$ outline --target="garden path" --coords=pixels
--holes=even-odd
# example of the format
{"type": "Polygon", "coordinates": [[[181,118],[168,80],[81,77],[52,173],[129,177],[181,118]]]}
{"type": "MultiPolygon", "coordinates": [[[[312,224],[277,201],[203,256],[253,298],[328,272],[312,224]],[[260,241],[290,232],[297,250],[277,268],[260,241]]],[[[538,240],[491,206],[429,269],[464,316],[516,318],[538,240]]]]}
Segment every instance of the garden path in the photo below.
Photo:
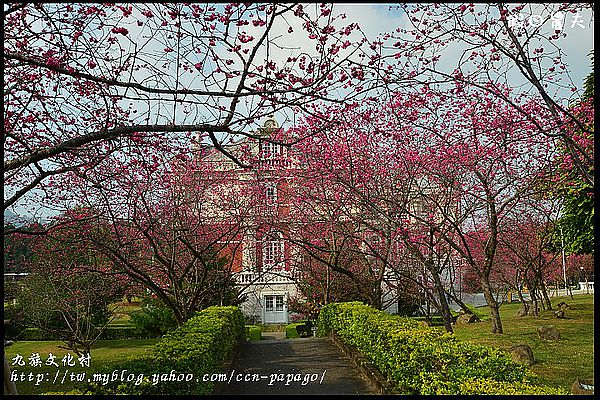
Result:
{"type": "Polygon", "coordinates": [[[285,339],[285,332],[277,333],[269,332],[262,335],[265,340],[245,342],[227,374],[231,377],[230,383],[222,386],[221,394],[374,394],[367,381],[361,377],[357,370],[351,366],[351,361],[342,355],[337,347],[327,338],[315,338],[285,339]],[[244,378],[256,381],[244,382],[244,378]]]}

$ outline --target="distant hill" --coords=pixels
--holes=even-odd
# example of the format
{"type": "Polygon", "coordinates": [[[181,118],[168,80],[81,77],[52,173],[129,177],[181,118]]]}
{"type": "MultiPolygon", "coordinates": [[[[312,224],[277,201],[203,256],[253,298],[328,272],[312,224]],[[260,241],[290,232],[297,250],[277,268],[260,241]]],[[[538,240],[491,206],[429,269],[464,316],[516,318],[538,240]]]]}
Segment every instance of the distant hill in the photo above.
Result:
{"type": "Polygon", "coordinates": [[[27,221],[22,218],[17,214],[9,210],[5,210],[3,215],[4,225],[9,224],[16,226],[20,226],[24,225],[27,221]]]}
{"type": "Polygon", "coordinates": [[[10,210],[5,210],[3,216],[4,221],[4,225],[10,224],[16,227],[20,227],[29,225],[34,223],[38,223],[43,225],[48,223],[51,219],[52,215],[42,214],[36,218],[35,217],[27,216],[20,215],[10,210]]]}

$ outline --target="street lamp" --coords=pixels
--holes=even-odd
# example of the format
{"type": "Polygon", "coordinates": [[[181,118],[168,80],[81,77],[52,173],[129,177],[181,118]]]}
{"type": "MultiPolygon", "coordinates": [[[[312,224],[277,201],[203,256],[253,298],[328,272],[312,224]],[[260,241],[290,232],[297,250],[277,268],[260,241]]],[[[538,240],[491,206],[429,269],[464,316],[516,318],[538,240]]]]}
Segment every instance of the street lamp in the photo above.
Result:
{"type": "Polygon", "coordinates": [[[561,239],[561,243],[562,261],[563,273],[563,277],[565,284],[565,297],[568,293],[568,290],[566,272],[566,263],[564,247],[563,234],[562,226],[560,227],[561,239]]]}

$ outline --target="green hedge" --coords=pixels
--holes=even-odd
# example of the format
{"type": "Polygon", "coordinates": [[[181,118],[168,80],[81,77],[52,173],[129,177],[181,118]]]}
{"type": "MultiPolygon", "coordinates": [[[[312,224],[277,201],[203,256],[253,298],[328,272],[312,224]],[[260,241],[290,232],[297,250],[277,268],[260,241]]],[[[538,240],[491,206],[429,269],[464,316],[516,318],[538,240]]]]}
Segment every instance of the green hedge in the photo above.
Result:
{"type": "Polygon", "coordinates": [[[451,334],[429,327],[414,319],[390,315],[358,302],[329,304],[322,309],[318,319],[318,335],[323,336],[334,330],[345,343],[355,347],[371,361],[394,385],[394,389],[403,394],[461,394],[466,392],[473,393],[484,390],[485,383],[494,382],[488,386],[488,394],[541,392],[548,393],[562,393],[557,389],[536,387],[528,385],[528,380],[531,376],[526,367],[513,361],[508,353],[499,349],[459,341],[451,334]]]}
{"type": "Polygon", "coordinates": [[[200,394],[210,394],[214,388],[214,383],[202,381],[204,374],[212,374],[220,372],[224,363],[231,358],[236,348],[243,339],[245,331],[243,315],[237,307],[210,307],[199,312],[181,326],[165,335],[152,349],[151,354],[131,359],[116,366],[107,367],[105,373],[110,373],[117,368],[121,371],[126,369],[128,374],[144,374],[141,384],[136,385],[135,381],[122,383],[115,381],[105,385],[93,384],[89,386],[88,391],[94,394],[132,394],[136,395],[163,394],[181,395],[200,394]],[[193,379],[186,381],[153,383],[153,377],[169,376],[172,370],[176,376],[193,374],[193,379]]]}
{"type": "Polygon", "coordinates": [[[460,393],[467,395],[518,395],[522,394],[533,395],[548,395],[559,394],[566,395],[570,393],[562,389],[558,389],[546,386],[540,386],[519,382],[503,382],[490,379],[475,379],[463,381],[460,386],[460,393]]]}
{"type": "Polygon", "coordinates": [[[300,337],[297,330],[296,331],[296,326],[305,324],[301,322],[298,323],[292,323],[286,326],[286,331],[285,329],[287,339],[300,338],[300,337]]]}
{"type": "Polygon", "coordinates": [[[245,328],[245,336],[247,341],[256,341],[261,340],[262,330],[260,326],[256,325],[246,325],[245,328]]]}

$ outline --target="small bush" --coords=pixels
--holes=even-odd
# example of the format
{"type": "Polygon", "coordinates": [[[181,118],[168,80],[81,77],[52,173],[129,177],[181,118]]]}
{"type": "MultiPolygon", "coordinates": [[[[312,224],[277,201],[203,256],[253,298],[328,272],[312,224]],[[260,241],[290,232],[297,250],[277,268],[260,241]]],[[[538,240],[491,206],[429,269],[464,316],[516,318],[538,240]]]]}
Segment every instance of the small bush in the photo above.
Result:
{"type": "Polygon", "coordinates": [[[300,323],[293,323],[286,326],[286,331],[285,329],[287,339],[299,338],[300,337],[296,329],[296,326],[305,324],[302,322],[298,322],[300,323]]]}
{"type": "Polygon", "coordinates": [[[137,330],[140,335],[155,337],[160,337],[169,331],[174,329],[178,326],[172,310],[155,300],[144,299],[141,310],[130,312],[130,322],[137,330]]]}
{"type": "MultiPolygon", "coordinates": [[[[414,319],[390,315],[360,303],[354,302],[331,304],[323,308],[318,320],[318,334],[322,336],[334,330],[345,343],[355,347],[362,353],[391,381],[398,392],[405,394],[460,394],[469,387],[474,388],[482,382],[492,381],[497,383],[495,387],[499,392],[524,390],[523,392],[553,390],[549,388],[539,388],[527,385],[528,372],[524,366],[512,361],[509,354],[499,349],[458,341],[453,335],[425,326],[414,319]]],[[[491,388],[489,394],[496,393],[491,388]]]]}
{"type": "Polygon", "coordinates": [[[23,314],[19,308],[11,304],[4,303],[4,320],[9,320],[12,322],[8,325],[5,325],[4,331],[5,339],[13,340],[18,339],[22,336],[24,331],[25,331],[26,327],[19,323],[23,318],[23,314]]]}
{"type": "Polygon", "coordinates": [[[245,328],[245,336],[247,341],[254,341],[261,340],[262,331],[260,326],[254,325],[246,325],[245,328]]]}

